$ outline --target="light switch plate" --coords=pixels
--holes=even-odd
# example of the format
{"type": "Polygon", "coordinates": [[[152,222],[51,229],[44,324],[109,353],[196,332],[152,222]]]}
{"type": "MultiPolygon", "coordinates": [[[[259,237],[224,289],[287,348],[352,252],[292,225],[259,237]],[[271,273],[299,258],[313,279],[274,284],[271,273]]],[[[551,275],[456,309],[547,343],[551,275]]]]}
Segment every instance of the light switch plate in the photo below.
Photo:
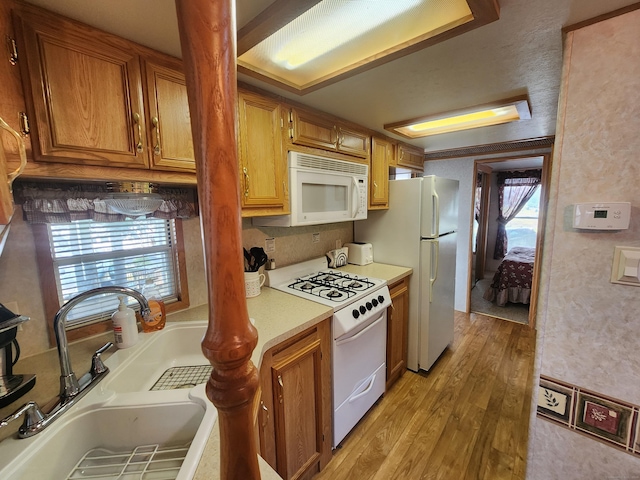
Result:
{"type": "Polygon", "coordinates": [[[611,283],[640,286],[640,247],[633,247],[615,246],[611,278],[611,283]]]}

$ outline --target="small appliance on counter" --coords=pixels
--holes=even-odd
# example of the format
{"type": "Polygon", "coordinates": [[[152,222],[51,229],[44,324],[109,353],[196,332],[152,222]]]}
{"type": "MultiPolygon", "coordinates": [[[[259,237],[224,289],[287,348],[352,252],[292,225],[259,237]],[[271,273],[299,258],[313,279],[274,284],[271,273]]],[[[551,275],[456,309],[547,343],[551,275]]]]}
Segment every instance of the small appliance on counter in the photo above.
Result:
{"type": "Polygon", "coordinates": [[[27,374],[13,375],[13,367],[19,359],[20,351],[16,337],[18,325],[30,319],[29,317],[14,314],[0,303],[0,408],[10,404],[33,388],[35,384],[36,378],[34,374],[27,374]],[[14,356],[14,346],[15,348],[15,359],[14,356]]]}
{"type": "Polygon", "coordinates": [[[332,250],[326,253],[326,257],[328,258],[328,268],[335,268],[343,266],[347,264],[349,252],[348,248],[345,246],[338,249],[332,250]]]}
{"type": "Polygon", "coordinates": [[[367,265],[373,263],[373,249],[371,243],[356,242],[352,243],[346,243],[344,246],[348,248],[348,263],[361,266],[367,265]]]}

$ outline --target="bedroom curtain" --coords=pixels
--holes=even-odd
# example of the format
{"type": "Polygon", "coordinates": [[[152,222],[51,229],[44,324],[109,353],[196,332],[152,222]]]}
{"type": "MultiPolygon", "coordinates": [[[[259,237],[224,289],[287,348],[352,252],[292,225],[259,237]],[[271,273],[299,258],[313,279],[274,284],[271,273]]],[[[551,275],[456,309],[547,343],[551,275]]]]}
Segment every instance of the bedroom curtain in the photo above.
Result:
{"type": "Polygon", "coordinates": [[[498,172],[499,216],[497,220],[498,227],[493,259],[503,259],[508,250],[508,240],[506,230],[506,226],[518,213],[524,206],[534,193],[541,181],[542,170],[533,170],[517,172],[498,172]]]}

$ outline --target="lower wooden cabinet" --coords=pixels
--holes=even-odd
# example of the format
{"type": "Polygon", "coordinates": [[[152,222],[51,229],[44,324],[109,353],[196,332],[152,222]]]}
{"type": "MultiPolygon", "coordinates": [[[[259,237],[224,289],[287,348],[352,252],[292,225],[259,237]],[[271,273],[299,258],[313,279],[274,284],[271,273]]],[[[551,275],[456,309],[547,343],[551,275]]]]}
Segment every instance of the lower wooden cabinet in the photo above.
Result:
{"type": "Polygon", "coordinates": [[[408,333],[409,291],[409,278],[405,277],[404,279],[394,284],[389,287],[392,306],[388,308],[387,331],[387,351],[386,364],[387,368],[386,385],[386,390],[403,375],[407,368],[408,341],[407,337],[408,333]]]}
{"type": "Polygon", "coordinates": [[[260,374],[261,400],[257,408],[256,424],[258,432],[261,455],[278,473],[283,479],[309,479],[324,467],[331,457],[332,418],[331,413],[331,340],[329,319],[299,334],[268,351],[263,358],[260,374]]]}

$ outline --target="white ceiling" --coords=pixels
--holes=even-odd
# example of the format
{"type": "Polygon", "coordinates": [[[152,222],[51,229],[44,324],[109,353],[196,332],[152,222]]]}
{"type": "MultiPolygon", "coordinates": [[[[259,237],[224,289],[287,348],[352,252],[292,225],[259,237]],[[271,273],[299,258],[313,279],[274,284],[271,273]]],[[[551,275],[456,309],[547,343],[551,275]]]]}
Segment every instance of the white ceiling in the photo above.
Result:
{"type": "MultiPolygon", "coordinates": [[[[499,0],[501,10],[500,19],[493,23],[300,97],[248,77],[238,76],[242,80],[389,135],[382,127],[386,123],[463,108],[527,93],[531,102],[532,120],[418,139],[408,142],[430,151],[555,135],[556,114],[562,63],[562,39],[561,28],[637,2],[632,0],[499,0]]],[[[181,56],[174,0],[27,0],[32,3],[175,56],[181,56]]],[[[244,25],[274,0],[236,0],[238,29],[244,25]]]]}

